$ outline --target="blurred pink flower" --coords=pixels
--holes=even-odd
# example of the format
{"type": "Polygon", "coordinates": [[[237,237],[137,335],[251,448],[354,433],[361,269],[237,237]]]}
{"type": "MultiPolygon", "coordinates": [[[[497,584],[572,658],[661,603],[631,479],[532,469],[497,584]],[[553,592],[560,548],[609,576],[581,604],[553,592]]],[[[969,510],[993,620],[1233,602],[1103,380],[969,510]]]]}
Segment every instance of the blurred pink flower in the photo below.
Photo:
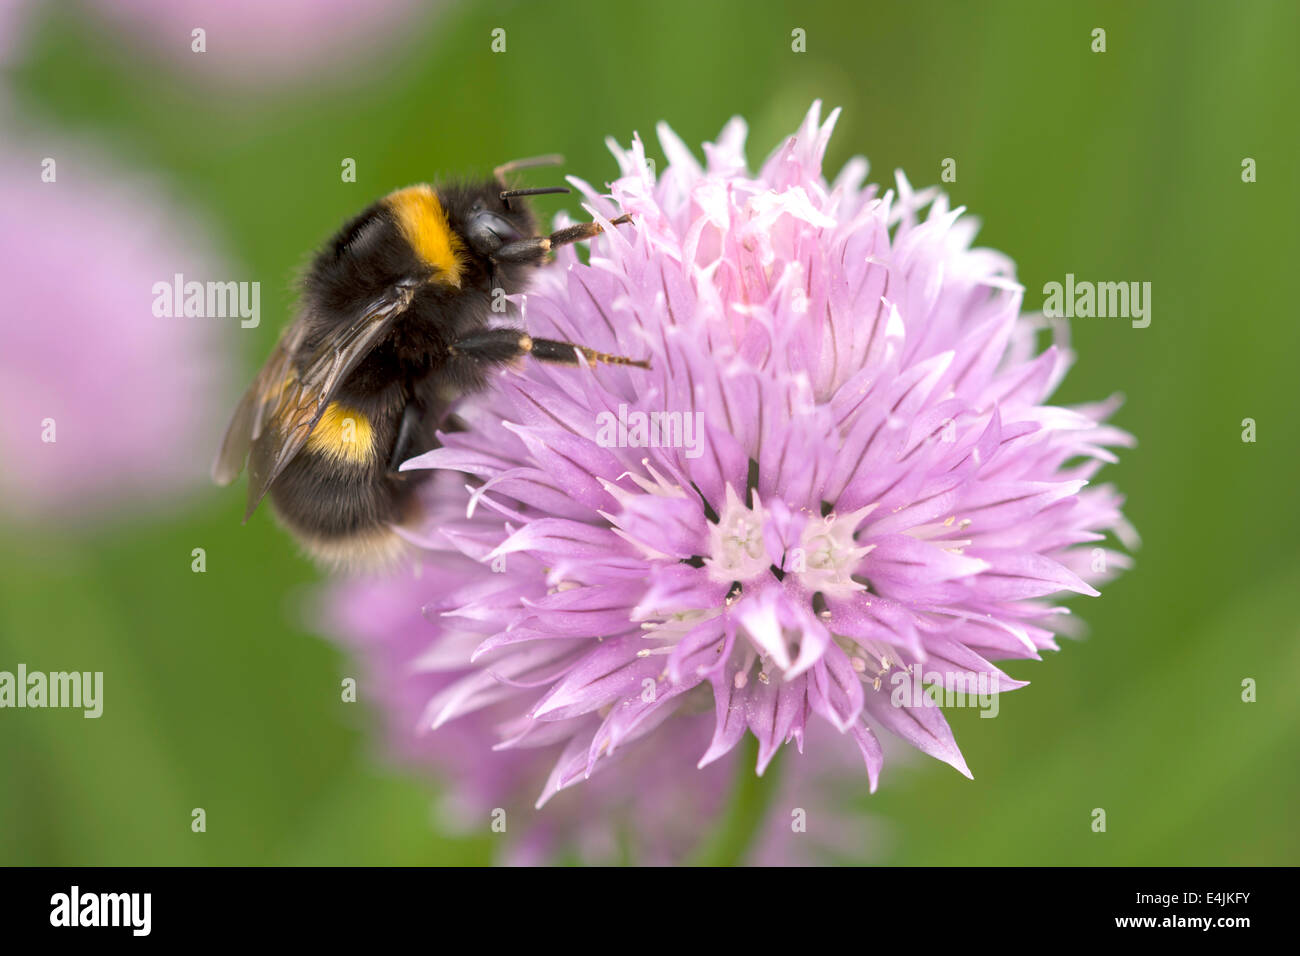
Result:
{"type": "Polygon", "coordinates": [[[221,0],[215,3],[192,0],[91,0],[101,15],[117,28],[118,39],[146,47],[150,53],[164,57],[188,75],[231,83],[261,84],[268,80],[308,79],[326,83],[347,81],[343,70],[409,39],[414,21],[443,6],[411,0],[277,0],[221,0]],[[192,52],[192,32],[196,29],[204,30],[205,53],[192,52]]]}
{"type": "Polygon", "coordinates": [[[205,482],[206,464],[225,400],[226,364],[218,323],[238,320],[153,316],[153,285],[178,273],[201,279],[238,279],[204,241],[202,223],[167,198],[160,185],[123,171],[86,143],[58,142],[45,132],[16,128],[10,117],[0,117],[6,128],[5,146],[0,151],[0,284],[5,289],[0,345],[0,508],[32,517],[51,515],[70,521],[129,501],[154,504],[162,497],[205,482]],[[42,181],[45,160],[54,160],[55,182],[42,181]]]}
{"type": "Polygon", "coordinates": [[[25,24],[24,19],[28,12],[28,0],[0,0],[0,66],[6,64],[21,41],[25,24]]]}

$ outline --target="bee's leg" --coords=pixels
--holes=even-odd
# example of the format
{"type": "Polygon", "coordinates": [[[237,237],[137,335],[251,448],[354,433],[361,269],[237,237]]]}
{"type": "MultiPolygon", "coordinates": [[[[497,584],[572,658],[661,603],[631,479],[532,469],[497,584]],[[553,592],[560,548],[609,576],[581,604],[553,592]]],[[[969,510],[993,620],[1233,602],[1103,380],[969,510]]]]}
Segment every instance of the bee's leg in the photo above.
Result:
{"type": "MultiPolygon", "coordinates": [[[[593,237],[603,232],[603,227],[597,221],[573,225],[556,231],[547,236],[524,239],[508,243],[502,246],[491,255],[494,261],[506,263],[522,263],[540,261],[554,248],[574,242],[593,237]]],[[[619,225],[631,222],[631,216],[625,214],[611,221],[611,225],[619,225]]]]}
{"type": "Polygon", "coordinates": [[[503,364],[528,355],[541,361],[574,365],[578,364],[577,353],[581,353],[592,364],[611,364],[650,368],[650,362],[601,352],[582,345],[554,340],[535,338],[517,329],[500,328],[485,330],[462,338],[450,347],[451,355],[494,364],[503,364]]]}
{"type": "Polygon", "coordinates": [[[389,472],[397,472],[401,464],[410,456],[409,452],[413,443],[416,439],[423,416],[423,409],[419,402],[412,398],[405,407],[398,429],[392,452],[389,459],[388,468],[389,472]]]}
{"type": "Polygon", "coordinates": [[[651,368],[649,360],[638,360],[627,357],[601,352],[588,347],[567,342],[529,337],[529,353],[535,358],[541,361],[574,365],[578,364],[577,353],[581,353],[590,363],[599,364],[628,365],[646,369],[651,368]]]}

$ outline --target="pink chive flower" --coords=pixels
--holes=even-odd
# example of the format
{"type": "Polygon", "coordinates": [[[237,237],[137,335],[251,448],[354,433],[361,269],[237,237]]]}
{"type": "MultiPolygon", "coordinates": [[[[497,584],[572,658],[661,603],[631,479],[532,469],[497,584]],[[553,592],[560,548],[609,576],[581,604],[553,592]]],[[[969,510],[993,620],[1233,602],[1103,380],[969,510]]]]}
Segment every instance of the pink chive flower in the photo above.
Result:
{"type": "Polygon", "coordinates": [[[752,174],[743,155],[745,124],[733,118],[700,163],[665,125],[658,132],[668,165],[656,179],[638,139],[627,151],[610,142],[622,171],[607,197],[575,179],[598,220],[630,212],[634,225],[606,229],[585,263],[567,249],[518,302],[529,331],[652,361],[652,369],[524,364],[457,411],[468,427],[404,467],[457,471],[464,489],[447,501],[447,481],[439,482],[432,519],[413,538],[437,556],[455,552],[470,560],[459,575],[427,574],[415,589],[432,624],[420,667],[445,678],[410,692],[408,717],[427,732],[490,710],[499,750],[543,750],[552,764],[539,804],[627,752],[616,773],[652,787],[664,771],[640,765],[637,755],[703,726],[698,751],[677,756],[676,781],[727,757],[748,733],[757,737],[760,775],[787,742],[801,750],[813,723],[859,753],[874,791],[882,765],[881,731],[970,774],[939,705],[918,689],[996,693],[1022,686],[990,661],[1039,657],[1069,625],[1061,595],[1090,594],[1128,561],[1108,544],[1107,531],[1132,545],[1116,491],[1092,478],[1130,436],[1104,423],[1118,401],[1068,408],[1046,404],[1071,362],[1063,341],[1037,352],[1041,320],[1020,314],[1023,292],[1005,255],[971,246],[976,226],[936,191],[914,192],[900,173],[896,192],[863,185],[867,163],[855,158],[829,183],[820,168],[836,115],[821,124],[816,103],[800,128],[752,174]]]}
{"type": "Polygon", "coordinates": [[[682,786],[676,770],[691,763],[708,741],[707,726],[678,721],[636,753],[628,774],[604,773],[587,788],[570,789],[539,811],[532,803],[549,778],[555,755],[546,747],[499,749],[498,726],[511,720],[510,702],[490,703],[432,733],[426,713],[430,703],[472,671],[467,661],[479,639],[434,614],[420,614],[431,588],[470,582],[480,569],[476,563],[457,555],[430,555],[418,576],[346,581],[330,586],[313,614],[320,629],[337,637],[359,660],[358,700],[377,705],[390,758],[437,778],[442,792],[435,814],[439,827],[452,833],[481,834],[502,823],[497,861],[510,865],[537,865],[569,857],[590,864],[636,863],[665,866],[686,859],[721,811],[733,768],[721,760],[682,786]]]}
{"type": "MultiPolygon", "coordinates": [[[[689,767],[708,743],[710,730],[705,721],[674,720],[638,747],[624,751],[625,773],[614,766],[584,787],[568,789],[539,809],[531,804],[550,776],[554,756],[546,747],[498,749],[497,723],[509,719],[507,706],[485,707],[430,734],[421,719],[429,701],[467,669],[440,659],[439,648],[457,646],[455,632],[419,613],[432,574],[442,581],[455,580],[473,568],[452,557],[431,558],[419,576],[340,582],[325,591],[313,615],[316,625],[356,655],[364,670],[357,676],[359,700],[377,703],[390,759],[429,774],[442,788],[434,819],[443,830],[459,834],[483,834],[494,823],[503,823],[496,860],[507,865],[540,865],[570,858],[592,866],[629,862],[645,865],[673,865],[689,860],[720,822],[737,754],[731,754],[682,780],[679,769],[689,767]]],[[[785,775],[745,861],[761,865],[808,865],[826,861],[838,852],[860,863],[880,854],[881,837],[870,823],[842,812],[834,797],[849,791],[854,774],[826,747],[810,767],[785,775]]]]}
{"type": "MultiPolygon", "coordinates": [[[[496,860],[509,865],[535,865],[567,859],[598,865],[625,862],[667,866],[691,859],[721,820],[738,753],[730,754],[683,780],[678,770],[691,766],[712,735],[708,720],[673,719],[637,747],[620,751],[625,773],[614,766],[586,786],[561,792],[540,809],[531,805],[552,774],[552,747],[499,747],[498,727],[514,717],[515,703],[508,698],[484,706],[429,733],[430,703],[474,670],[469,660],[481,638],[451,617],[423,611],[432,587],[462,588],[481,576],[482,565],[456,552],[445,551],[426,554],[417,573],[337,581],[322,590],[310,613],[314,626],[338,639],[357,659],[358,699],[377,706],[389,758],[427,773],[442,785],[436,818],[441,829],[457,833],[484,833],[492,823],[503,823],[496,860]]],[[[761,865],[811,864],[826,861],[837,851],[861,862],[879,855],[881,836],[869,821],[847,815],[835,805],[835,795],[849,790],[859,775],[841,750],[824,747],[795,772],[786,774],[752,843],[747,861],[761,865]]],[[[461,478],[449,472],[439,475],[438,521],[463,528],[464,505],[453,503],[461,478]]]]}

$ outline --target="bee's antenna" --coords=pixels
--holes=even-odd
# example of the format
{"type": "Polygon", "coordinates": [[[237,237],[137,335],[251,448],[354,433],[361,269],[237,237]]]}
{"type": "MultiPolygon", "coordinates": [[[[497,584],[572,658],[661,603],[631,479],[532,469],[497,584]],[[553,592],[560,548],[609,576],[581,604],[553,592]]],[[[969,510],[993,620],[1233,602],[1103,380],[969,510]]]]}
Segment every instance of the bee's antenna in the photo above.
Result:
{"type": "Polygon", "coordinates": [[[500,198],[504,201],[517,197],[542,195],[549,194],[566,194],[572,192],[568,187],[546,187],[526,188],[507,190],[500,193],[500,198]]]}
{"type": "Polygon", "coordinates": [[[499,179],[508,174],[518,170],[544,166],[563,165],[564,157],[559,154],[548,154],[540,156],[515,160],[498,166],[494,171],[494,175],[499,179]]]}

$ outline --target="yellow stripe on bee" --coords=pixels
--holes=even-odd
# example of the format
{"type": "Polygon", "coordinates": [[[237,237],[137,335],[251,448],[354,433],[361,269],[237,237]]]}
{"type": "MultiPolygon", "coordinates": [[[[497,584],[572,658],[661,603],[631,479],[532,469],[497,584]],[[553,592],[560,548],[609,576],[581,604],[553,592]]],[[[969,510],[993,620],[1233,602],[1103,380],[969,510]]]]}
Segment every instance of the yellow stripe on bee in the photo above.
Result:
{"type": "Polygon", "coordinates": [[[367,417],[360,412],[336,402],[331,402],[307,440],[307,449],[332,457],[339,461],[357,464],[367,464],[372,460],[374,439],[372,426],[367,417]]]}
{"type": "Polygon", "coordinates": [[[439,271],[434,280],[459,288],[464,265],[462,240],[450,227],[444,210],[434,190],[429,185],[418,185],[396,191],[388,196],[386,201],[396,217],[400,231],[421,259],[439,271]]]}

